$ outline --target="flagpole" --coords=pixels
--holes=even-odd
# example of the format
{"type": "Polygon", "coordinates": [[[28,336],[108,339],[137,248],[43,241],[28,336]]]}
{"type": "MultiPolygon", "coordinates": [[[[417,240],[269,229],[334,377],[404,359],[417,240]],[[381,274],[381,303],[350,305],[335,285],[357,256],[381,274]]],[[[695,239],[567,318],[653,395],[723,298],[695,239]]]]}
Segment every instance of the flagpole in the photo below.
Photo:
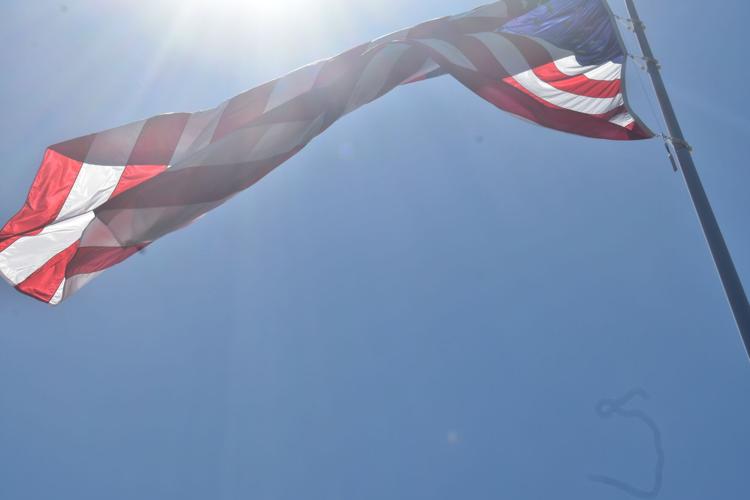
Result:
{"type": "Polygon", "coordinates": [[[667,126],[669,136],[666,140],[672,148],[676,165],[683,174],[688,189],[708,243],[747,353],[750,357],[750,306],[738,274],[693,161],[690,147],[685,139],[661,75],[659,65],[654,56],[645,33],[645,27],[639,16],[633,0],[625,0],[631,21],[667,126]]]}

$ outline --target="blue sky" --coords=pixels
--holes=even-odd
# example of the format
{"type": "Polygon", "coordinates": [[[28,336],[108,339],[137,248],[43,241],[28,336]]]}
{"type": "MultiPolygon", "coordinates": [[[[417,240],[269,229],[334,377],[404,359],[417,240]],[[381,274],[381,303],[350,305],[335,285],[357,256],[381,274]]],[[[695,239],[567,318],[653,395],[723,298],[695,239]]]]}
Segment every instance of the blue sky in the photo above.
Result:
{"type": "MultiPolygon", "coordinates": [[[[607,474],[648,490],[656,458],[648,427],[623,418],[599,419],[595,403],[643,387],[652,397],[638,404],[662,429],[666,462],[661,499],[745,499],[750,448],[750,368],[680,175],[673,173],[659,142],[617,143],[580,138],[531,126],[493,108],[447,77],[398,90],[340,121],[290,161],[249,190],[189,228],[169,236],[98,279],[61,307],[51,309],[2,286],[0,293],[0,499],[159,499],[380,500],[385,499],[619,499],[627,495],[587,480],[588,474],[607,474]]],[[[46,145],[159,113],[201,109],[294,68],[404,26],[476,6],[478,0],[282,0],[239,10],[230,0],[198,3],[158,0],[140,2],[79,0],[22,2],[4,1],[0,7],[2,86],[0,218],[8,219],[21,205],[46,145]]],[[[750,236],[747,231],[750,177],[744,152],[750,134],[742,83],[748,79],[743,43],[750,6],[735,0],[715,10],[696,0],[641,2],[641,13],[706,186],[741,275],[750,284],[750,236]]],[[[652,127],[659,128],[633,69],[630,82],[635,108],[652,127]]]]}

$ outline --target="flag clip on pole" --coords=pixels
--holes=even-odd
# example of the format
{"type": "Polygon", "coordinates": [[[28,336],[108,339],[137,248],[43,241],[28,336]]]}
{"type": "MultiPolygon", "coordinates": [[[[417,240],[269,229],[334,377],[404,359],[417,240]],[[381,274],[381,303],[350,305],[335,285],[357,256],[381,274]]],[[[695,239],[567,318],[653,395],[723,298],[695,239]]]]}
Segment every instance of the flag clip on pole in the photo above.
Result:
{"type": "Polygon", "coordinates": [[[674,165],[682,172],[718,271],[746,350],[750,357],[750,307],[742,284],[700,179],[692,157],[692,150],[685,139],[662,78],[659,65],[656,61],[645,33],[645,27],[639,16],[633,0],[625,0],[631,23],[639,45],[668,130],[669,137],[664,137],[666,146],[670,152],[674,165]]]}

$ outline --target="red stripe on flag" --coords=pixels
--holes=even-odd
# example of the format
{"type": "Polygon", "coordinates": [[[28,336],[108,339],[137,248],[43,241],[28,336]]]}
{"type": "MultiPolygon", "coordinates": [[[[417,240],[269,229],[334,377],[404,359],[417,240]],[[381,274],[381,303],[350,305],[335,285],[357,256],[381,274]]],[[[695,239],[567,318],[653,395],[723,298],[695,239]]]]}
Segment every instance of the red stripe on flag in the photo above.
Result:
{"type": "Polygon", "coordinates": [[[610,81],[589,79],[586,75],[569,76],[560,71],[555,63],[551,62],[533,69],[534,73],[542,80],[559,90],[582,96],[598,98],[611,98],[615,97],[621,93],[621,80],[619,79],[610,81]]]}
{"type": "MultiPolygon", "coordinates": [[[[365,43],[351,49],[325,62],[319,73],[313,88],[327,87],[335,85],[338,89],[345,88],[352,89],[356,81],[355,75],[358,78],[365,66],[371,59],[374,51],[371,52],[369,57],[362,57],[371,44],[365,43]]],[[[342,94],[348,97],[350,93],[346,92],[342,94]]]]}
{"type": "Polygon", "coordinates": [[[8,240],[38,230],[55,220],[63,206],[77,177],[82,166],[82,162],[66,157],[54,150],[48,149],[43,160],[39,171],[31,187],[24,206],[0,231],[0,249],[7,248],[8,240]]]}
{"type": "Polygon", "coordinates": [[[623,105],[617,107],[605,113],[599,114],[580,113],[580,112],[563,108],[556,105],[538,96],[529,90],[527,89],[512,77],[508,77],[501,81],[511,86],[541,104],[549,108],[568,112],[582,114],[589,117],[606,119],[608,120],[620,113],[626,111],[626,107],[623,105]]]}
{"type": "Polygon", "coordinates": [[[504,81],[500,82],[485,78],[474,72],[468,72],[461,73],[454,71],[452,75],[484,99],[498,107],[526,119],[551,128],[590,137],[617,140],[629,140],[651,138],[652,134],[638,125],[632,130],[619,126],[608,121],[612,113],[619,113],[625,110],[624,106],[612,111],[604,116],[590,115],[560,108],[544,102],[513,86],[504,81]]]}
{"type": "Polygon", "coordinates": [[[550,108],[563,110],[564,109],[543,99],[527,89],[516,80],[512,77],[508,77],[501,80],[505,83],[509,85],[518,90],[539,103],[545,106],[550,108]]]}
{"type": "Polygon", "coordinates": [[[135,187],[144,182],[164,172],[168,168],[164,165],[129,165],[124,169],[117,186],[110,197],[111,199],[124,192],[135,187]]]}
{"type": "Polygon", "coordinates": [[[252,185],[282,163],[296,154],[302,147],[298,147],[289,152],[259,161],[228,165],[209,165],[178,169],[170,169],[146,182],[131,189],[117,197],[113,197],[103,205],[96,209],[97,216],[105,223],[109,222],[105,214],[124,209],[179,207],[184,208],[189,205],[218,202],[228,198],[237,192],[252,185]]]}
{"type": "Polygon", "coordinates": [[[18,290],[34,298],[47,303],[51,300],[57,290],[65,277],[67,265],[76,253],[80,242],[75,242],[71,246],[59,253],[47,262],[24,281],[16,286],[18,290]]]}
{"type": "Polygon", "coordinates": [[[62,155],[77,161],[84,162],[90,150],[92,144],[97,135],[98,134],[91,134],[89,135],[70,140],[50,146],[49,148],[61,154],[62,155]]]}
{"type": "Polygon", "coordinates": [[[128,165],[167,165],[170,161],[191,114],[179,113],[156,116],[146,121],[127,162],[128,165]]]}
{"type": "Polygon", "coordinates": [[[211,143],[218,141],[230,133],[246,125],[253,120],[257,119],[264,111],[276,82],[272,81],[250,90],[231,99],[223,112],[215,131],[211,143]]]}
{"type": "Polygon", "coordinates": [[[508,33],[500,33],[517,48],[537,76],[560,90],[583,96],[604,98],[617,96],[620,92],[621,85],[620,80],[613,82],[592,80],[584,75],[572,77],[559,71],[552,56],[544,46],[530,38],[508,33]]]}
{"type": "Polygon", "coordinates": [[[147,246],[146,244],[127,247],[80,247],[68,265],[64,276],[69,277],[102,271],[122,262],[147,246]]]}
{"type": "Polygon", "coordinates": [[[373,100],[378,98],[390,91],[397,86],[406,83],[410,77],[420,70],[427,61],[427,55],[424,50],[419,47],[409,47],[399,58],[397,62],[391,70],[385,83],[377,95],[373,100]]]}

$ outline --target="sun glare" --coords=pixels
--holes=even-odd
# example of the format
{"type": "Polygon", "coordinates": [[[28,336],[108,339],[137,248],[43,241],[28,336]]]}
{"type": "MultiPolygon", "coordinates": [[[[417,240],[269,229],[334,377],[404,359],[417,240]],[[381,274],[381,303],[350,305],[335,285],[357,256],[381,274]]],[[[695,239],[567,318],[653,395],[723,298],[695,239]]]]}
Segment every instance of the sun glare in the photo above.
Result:
{"type": "MultiPolygon", "coordinates": [[[[239,55],[256,59],[260,56],[267,58],[271,49],[283,59],[284,51],[303,50],[312,41],[333,43],[345,33],[353,30],[357,18],[361,20],[366,16],[351,15],[351,3],[344,0],[320,0],[313,2],[306,0],[160,0],[160,13],[150,16],[153,24],[162,24],[166,18],[168,25],[164,34],[165,50],[188,50],[198,58],[205,57],[215,59],[232,58],[236,61],[239,55]]],[[[334,54],[318,54],[324,56],[334,54]]]]}
{"type": "MultiPolygon", "coordinates": [[[[301,66],[336,54],[401,26],[388,17],[399,11],[399,0],[315,0],[151,0],[149,9],[143,9],[138,2],[130,0],[109,0],[94,4],[92,15],[116,19],[127,19],[128,26],[135,26],[136,32],[128,34],[146,42],[151,48],[142,62],[141,80],[143,88],[166,72],[183,71],[219,71],[224,82],[236,79],[245,85],[256,84],[282,75],[301,66]]],[[[127,44],[127,38],[123,38],[122,44],[127,44]]]]}
{"type": "Polygon", "coordinates": [[[279,16],[293,16],[297,13],[306,11],[305,6],[310,6],[311,2],[303,0],[264,0],[254,1],[232,0],[223,0],[217,4],[225,3],[227,7],[252,15],[261,15],[273,18],[279,16]]]}

